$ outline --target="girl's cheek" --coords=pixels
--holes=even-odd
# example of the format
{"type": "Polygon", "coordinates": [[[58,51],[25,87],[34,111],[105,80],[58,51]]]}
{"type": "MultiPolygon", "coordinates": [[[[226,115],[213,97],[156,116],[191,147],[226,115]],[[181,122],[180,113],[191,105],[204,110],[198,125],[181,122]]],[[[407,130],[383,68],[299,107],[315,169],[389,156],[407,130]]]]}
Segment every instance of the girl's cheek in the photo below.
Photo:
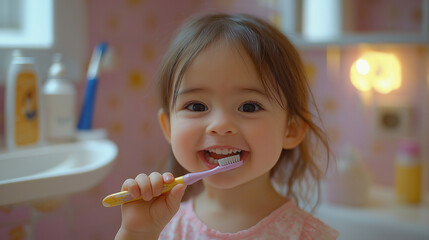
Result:
{"type": "Polygon", "coordinates": [[[197,155],[196,154],[200,147],[199,145],[200,135],[195,124],[181,123],[177,122],[172,125],[172,135],[171,144],[173,152],[176,158],[180,165],[189,171],[196,171],[200,170],[196,164],[195,160],[197,155]]]}
{"type": "Polygon", "coordinates": [[[198,138],[198,137],[200,130],[198,129],[198,125],[195,123],[184,121],[176,121],[171,125],[172,139],[172,144],[183,146],[184,145],[192,143],[194,139],[198,138]]]}

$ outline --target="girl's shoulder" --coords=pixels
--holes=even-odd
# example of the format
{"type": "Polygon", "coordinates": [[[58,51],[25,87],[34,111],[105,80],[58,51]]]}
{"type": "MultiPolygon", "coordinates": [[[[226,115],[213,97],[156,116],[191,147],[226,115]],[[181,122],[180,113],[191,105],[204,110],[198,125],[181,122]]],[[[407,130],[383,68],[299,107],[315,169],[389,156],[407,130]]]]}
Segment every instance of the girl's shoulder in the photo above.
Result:
{"type": "Polygon", "coordinates": [[[222,233],[214,229],[208,227],[200,221],[193,210],[193,200],[182,203],[180,209],[170,222],[164,229],[161,234],[159,239],[282,239],[286,238],[291,239],[337,239],[338,232],[310,214],[299,208],[291,201],[289,201],[266,217],[254,226],[248,229],[234,233],[222,233]]]}
{"type": "Polygon", "coordinates": [[[309,213],[301,209],[292,202],[289,202],[290,206],[287,210],[282,208],[286,207],[284,206],[278,209],[282,212],[277,220],[276,220],[288,234],[293,233],[292,235],[297,237],[292,239],[334,239],[338,237],[339,233],[328,225],[317,218],[313,216],[309,213]]]}

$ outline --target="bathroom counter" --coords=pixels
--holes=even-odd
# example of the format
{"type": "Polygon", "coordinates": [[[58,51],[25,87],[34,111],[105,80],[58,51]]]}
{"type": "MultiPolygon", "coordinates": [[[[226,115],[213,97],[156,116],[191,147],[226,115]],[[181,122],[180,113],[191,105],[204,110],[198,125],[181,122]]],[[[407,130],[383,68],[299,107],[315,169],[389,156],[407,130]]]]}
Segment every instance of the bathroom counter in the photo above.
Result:
{"type": "Polygon", "coordinates": [[[349,206],[326,203],[322,203],[316,211],[315,216],[317,217],[340,232],[339,240],[346,239],[350,240],[357,239],[389,239],[393,240],[398,239],[429,239],[429,200],[428,195],[419,205],[404,205],[396,203],[393,189],[380,186],[374,186],[371,191],[369,202],[363,206],[349,206]]]}

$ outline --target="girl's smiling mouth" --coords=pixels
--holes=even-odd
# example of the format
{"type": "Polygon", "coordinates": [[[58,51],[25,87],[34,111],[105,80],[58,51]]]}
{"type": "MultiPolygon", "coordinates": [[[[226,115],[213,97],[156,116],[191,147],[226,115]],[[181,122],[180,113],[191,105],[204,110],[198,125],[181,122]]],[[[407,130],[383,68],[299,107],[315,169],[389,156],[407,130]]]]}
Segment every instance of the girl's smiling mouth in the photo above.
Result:
{"type": "Polygon", "coordinates": [[[240,160],[243,161],[248,157],[249,152],[237,148],[227,147],[210,147],[210,148],[203,150],[198,151],[198,155],[209,168],[214,168],[218,166],[218,160],[228,157],[240,154],[240,160]]]}

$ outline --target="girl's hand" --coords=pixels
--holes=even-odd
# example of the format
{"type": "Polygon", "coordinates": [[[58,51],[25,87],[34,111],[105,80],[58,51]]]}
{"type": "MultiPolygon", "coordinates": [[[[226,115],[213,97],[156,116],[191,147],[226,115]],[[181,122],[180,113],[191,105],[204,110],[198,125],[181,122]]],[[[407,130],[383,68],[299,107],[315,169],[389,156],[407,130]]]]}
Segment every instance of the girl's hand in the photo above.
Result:
{"type": "Polygon", "coordinates": [[[116,236],[118,240],[123,237],[120,236],[136,236],[157,239],[160,233],[179,209],[180,203],[184,193],[186,186],[182,184],[179,184],[175,186],[168,192],[161,195],[162,187],[164,183],[170,183],[174,181],[174,176],[170,173],[161,174],[157,172],[153,172],[148,176],[145,174],[140,174],[134,179],[127,179],[123,184],[122,191],[128,190],[133,198],[137,198],[141,196],[143,200],[134,201],[122,205],[122,221],[121,228],[116,236]]]}

